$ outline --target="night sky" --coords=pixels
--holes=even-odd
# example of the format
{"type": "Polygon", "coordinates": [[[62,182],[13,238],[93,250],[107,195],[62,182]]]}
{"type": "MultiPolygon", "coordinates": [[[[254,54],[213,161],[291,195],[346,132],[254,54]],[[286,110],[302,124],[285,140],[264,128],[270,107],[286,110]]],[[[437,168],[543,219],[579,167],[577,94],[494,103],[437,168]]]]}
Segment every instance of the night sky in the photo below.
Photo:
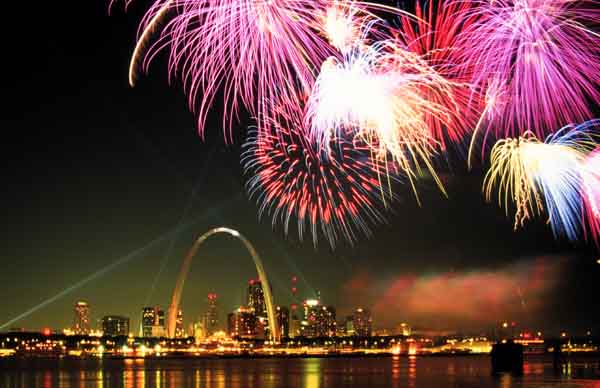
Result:
{"type": "MultiPolygon", "coordinates": [[[[2,266],[0,273],[0,326],[140,248],[147,248],[127,261],[9,326],[33,329],[67,327],[72,323],[72,305],[81,298],[91,304],[94,323],[105,314],[129,315],[136,326],[143,305],[160,305],[166,310],[181,261],[195,237],[212,227],[227,226],[238,229],[253,242],[262,257],[273,284],[276,304],[291,303],[290,278],[297,274],[300,297],[313,297],[320,291],[323,303],[337,305],[340,318],[359,305],[373,308],[375,327],[390,327],[404,320],[419,328],[480,330],[506,319],[544,330],[600,330],[600,302],[597,296],[600,273],[595,247],[555,241],[544,219],[531,220],[520,232],[512,232],[512,219],[494,204],[486,204],[481,194],[482,171],[466,172],[459,153],[451,153],[447,161],[439,161],[450,199],[445,199],[430,181],[421,183],[422,207],[417,206],[409,187],[401,187],[388,224],[374,228],[374,237],[331,251],[323,239],[316,250],[310,241],[300,242],[293,234],[286,239],[279,225],[273,231],[269,218],[258,222],[256,205],[246,196],[239,151],[250,121],[245,120],[237,128],[234,145],[225,144],[219,122],[219,106],[209,119],[205,142],[198,135],[194,117],[178,84],[168,85],[164,60],[158,60],[132,90],[127,83],[127,68],[137,25],[147,2],[135,2],[127,15],[119,8],[109,17],[105,0],[80,1],[73,9],[70,2],[43,2],[34,6],[23,25],[11,35],[2,51],[12,58],[5,62],[3,129],[2,266]]],[[[246,280],[256,276],[252,262],[242,244],[223,234],[210,239],[199,251],[184,290],[183,307],[187,323],[203,311],[207,292],[218,293],[222,317],[244,301],[246,280]]]]}

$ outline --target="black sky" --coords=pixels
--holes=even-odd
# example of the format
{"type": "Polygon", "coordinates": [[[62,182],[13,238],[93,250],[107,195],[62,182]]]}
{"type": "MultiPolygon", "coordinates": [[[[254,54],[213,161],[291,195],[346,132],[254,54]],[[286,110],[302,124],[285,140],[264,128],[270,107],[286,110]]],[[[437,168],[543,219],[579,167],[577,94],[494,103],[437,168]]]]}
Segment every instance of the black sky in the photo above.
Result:
{"type": "MultiPolygon", "coordinates": [[[[445,199],[426,182],[421,189],[423,206],[419,208],[406,187],[398,193],[402,198],[388,224],[375,229],[375,237],[331,252],[323,242],[316,251],[309,241],[300,244],[295,236],[285,239],[280,228],[273,231],[269,219],[258,223],[255,204],[245,195],[243,174],[238,161],[247,123],[239,126],[233,146],[224,144],[217,113],[210,118],[205,143],[197,135],[195,120],[179,87],[167,85],[165,64],[158,60],[134,90],[127,85],[127,67],[144,1],[135,2],[127,16],[118,8],[109,18],[105,0],[32,5],[27,22],[13,28],[3,52],[7,54],[2,122],[3,176],[2,269],[0,273],[0,325],[160,236],[183,222],[194,222],[193,226],[175,234],[177,239],[156,244],[135,258],[12,325],[36,329],[43,326],[62,327],[71,324],[73,303],[80,298],[90,301],[95,320],[105,314],[123,314],[134,318],[145,303],[158,304],[166,308],[181,258],[197,234],[222,224],[240,229],[256,245],[272,278],[276,301],[290,303],[289,278],[298,274],[300,295],[309,297],[319,290],[325,302],[338,305],[343,313],[356,305],[347,292],[354,279],[368,273],[365,305],[374,305],[394,280],[410,274],[423,281],[439,275],[494,274],[516,266],[529,267],[542,260],[547,267],[560,268],[554,279],[545,279],[552,289],[524,296],[538,299],[536,311],[522,311],[517,318],[548,329],[600,327],[600,304],[597,297],[600,268],[595,262],[594,247],[555,242],[545,220],[535,220],[514,234],[511,220],[493,204],[485,204],[480,193],[481,172],[467,173],[457,157],[451,156],[452,166],[443,168],[450,199],[445,199]],[[165,257],[170,258],[153,289],[154,280],[165,257]]],[[[245,281],[255,273],[244,247],[230,238],[221,235],[209,241],[199,253],[186,286],[183,308],[189,318],[202,312],[205,294],[213,290],[220,295],[223,314],[243,302],[245,281]]],[[[387,323],[406,319],[420,326],[443,326],[444,317],[432,312],[424,314],[398,308],[378,320],[387,323]]],[[[501,306],[489,321],[505,319],[504,311],[516,314],[513,306],[501,306]]],[[[462,327],[480,327],[486,322],[452,321],[462,327]]],[[[516,284],[514,289],[527,288],[527,284],[516,284]]]]}

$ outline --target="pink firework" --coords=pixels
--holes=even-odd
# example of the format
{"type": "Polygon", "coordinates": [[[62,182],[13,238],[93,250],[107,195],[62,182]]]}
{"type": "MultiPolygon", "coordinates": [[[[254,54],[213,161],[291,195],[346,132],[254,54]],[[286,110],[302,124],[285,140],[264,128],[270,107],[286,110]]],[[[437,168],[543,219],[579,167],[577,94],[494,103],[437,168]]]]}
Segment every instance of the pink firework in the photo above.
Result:
{"type": "Polygon", "coordinates": [[[478,118],[479,101],[470,84],[472,72],[454,62],[454,51],[461,31],[475,21],[474,17],[459,20],[459,16],[474,8],[470,1],[450,2],[439,0],[430,2],[424,7],[417,1],[415,12],[416,18],[401,18],[401,29],[397,35],[397,39],[404,42],[406,49],[418,55],[442,76],[449,81],[452,88],[444,95],[427,90],[428,99],[434,104],[447,105],[446,114],[444,121],[439,116],[425,112],[425,119],[430,129],[431,137],[445,151],[448,142],[455,143],[462,143],[467,135],[471,132],[478,118]]]}
{"type": "Polygon", "coordinates": [[[586,219],[588,227],[587,231],[589,235],[596,243],[600,245],[600,149],[595,149],[587,158],[582,169],[582,185],[583,199],[586,219]]]}
{"type": "Polygon", "coordinates": [[[371,236],[371,226],[385,222],[383,214],[386,198],[391,198],[387,170],[373,163],[367,147],[337,139],[327,155],[317,149],[315,145],[307,141],[302,131],[302,117],[286,116],[284,112],[279,112],[278,121],[271,121],[268,130],[256,131],[246,142],[242,160],[245,170],[251,177],[247,184],[248,193],[258,201],[259,215],[270,214],[274,226],[279,223],[283,224],[285,233],[288,234],[290,224],[294,219],[301,241],[307,228],[316,247],[319,235],[324,235],[332,247],[342,238],[352,243],[361,235],[371,236]]]}
{"type": "MultiPolygon", "coordinates": [[[[310,92],[321,64],[328,57],[337,56],[357,39],[360,25],[368,21],[383,21],[372,12],[404,14],[401,10],[383,5],[349,1],[327,0],[155,0],[141,24],[129,72],[130,83],[134,85],[137,69],[146,70],[154,58],[162,51],[168,52],[170,77],[180,76],[191,106],[197,112],[199,130],[202,135],[208,113],[218,99],[223,98],[223,126],[230,136],[232,126],[243,106],[257,119],[259,129],[269,120],[271,114],[266,107],[276,105],[292,110],[301,104],[298,98],[310,92]]],[[[132,0],[123,0],[127,6],[132,0]]]]}
{"type": "Polygon", "coordinates": [[[297,106],[295,96],[310,90],[315,78],[314,72],[325,58],[335,54],[335,50],[317,30],[329,4],[329,0],[157,0],[150,9],[143,22],[138,38],[140,42],[148,40],[148,33],[162,23],[159,38],[145,50],[136,50],[132,59],[131,80],[135,78],[136,62],[144,70],[160,51],[167,50],[169,57],[169,68],[171,76],[180,76],[189,99],[190,106],[197,111],[199,131],[203,134],[207,115],[218,96],[223,96],[223,126],[230,131],[243,104],[253,116],[266,119],[269,113],[265,109],[266,105],[297,106]]]}
{"type": "Polygon", "coordinates": [[[486,106],[477,129],[497,137],[515,137],[528,129],[542,139],[554,129],[573,122],[581,122],[592,117],[589,105],[590,100],[600,101],[599,78],[593,75],[600,73],[600,38],[590,28],[600,22],[600,14],[593,9],[597,1],[567,0],[474,0],[474,7],[461,12],[461,20],[468,21],[460,35],[454,57],[457,63],[465,64],[467,71],[472,71],[472,83],[486,94],[486,106]],[[493,90],[488,90],[488,85],[493,85],[493,90]]]}

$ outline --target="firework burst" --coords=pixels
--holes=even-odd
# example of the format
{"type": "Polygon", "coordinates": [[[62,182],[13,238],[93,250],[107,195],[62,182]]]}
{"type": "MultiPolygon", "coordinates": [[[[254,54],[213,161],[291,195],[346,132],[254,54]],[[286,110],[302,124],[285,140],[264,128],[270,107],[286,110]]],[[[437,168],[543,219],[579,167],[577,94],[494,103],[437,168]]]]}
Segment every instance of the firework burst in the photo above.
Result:
{"type": "Polygon", "coordinates": [[[337,55],[353,42],[358,24],[380,20],[372,11],[382,11],[403,14],[400,10],[382,5],[350,1],[324,0],[156,0],[147,13],[141,25],[130,68],[130,83],[134,85],[137,69],[146,70],[154,58],[162,51],[168,52],[170,77],[180,76],[191,106],[197,112],[199,132],[203,134],[207,115],[217,98],[223,97],[223,126],[231,139],[233,125],[243,106],[258,120],[271,121],[268,106],[278,105],[293,110],[301,103],[297,98],[309,93],[315,80],[317,71],[326,58],[337,55]],[[150,44],[150,40],[159,23],[163,25],[156,41],[150,44]]]}
{"type": "MultiPolygon", "coordinates": [[[[600,148],[597,148],[587,156],[581,169],[582,175],[582,193],[584,205],[584,213],[586,220],[586,238],[590,237],[600,248],[600,148]]],[[[600,129],[600,120],[591,120],[584,125],[591,129],[593,128],[600,129]]]]}
{"type": "Polygon", "coordinates": [[[456,53],[454,52],[462,30],[474,22],[474,17],[459,20],[459,16],[469,11],[474,7],[470,1],[450,2],[440,0],[427,3],[424,8],[417,2],[415,12],[416,18],[401,18],[401,29],[396,33],[397,39],[405,42],[406,50],[418,55],[442,77],[449,81],[443,93],[428,89],[427,99],[439,106],[445,106],[446,113],[443,117],[424,110],[424,117],[432,137],[442,149],[446,150],[448,143],[458,144],[462,143],[467,134],[471,132],[478,118],[481,103],[478,95],[470,85],[472,74],[464,65],[458,66],[454,60],[456,53]]]}
{"type": "Polygon", "coordinates": [[[600,22],[600,14],[589,7],[587,2],[578,0],[476,0],[473,7],[462,12],[462,20],[469,20],[461,34],[454,55],[456,63],[463,64],[472,75],[472,83],[485,93],[488,85],[493,84],[495,88],[486,100],[486,108],[476,131],[491,132],[498,138],[507,137],[517,137],[525,129],[529,129],[539,138],[568,123],[585,121],[592,116],[589,106],[590,99],[598,101],[600,97],[598,77],[589,77],[600,72],[599,36],[588,27],[600,22]]]}
{"type": "Polygon", "coordinates": [[[290,117],[280,112],[279,120],[271,122],[268,130],[255,131],[248,140],[241,160],[250,178],[247,184],[248,193],[258,202],[260,218],[266,214],[271,216],[273,225],[282,223],[287,236],[291,223],[295,218],[300,239],[309,231],[316,247],[320,233],[327,239],[333,249],[341,238],[353,243],[361,235],[370,236],[372,226],[385,222],[383,212],[389,200],[393,199],[387,180],[381,178],[388,172],[372,161],[367,147],[335,138],[329,153],[325,154],[306,139],[301,130],[302,120],[301,116],[290,117]]]}
{"type": "Polygon", "coordinates": [[[336,58],[329,58],[322,67],[308,102],[305,119],[311,139],[326,151],[332,143],[332,139],[347,135],[339,132],[350,128],[354,131],[353,136],[370,147],[376,159],[385,161],[389,158],[404,173],[412,180],[424,166],[429,171],[443,192],[443,187],[434,170],[430,159],[436,154],[436,141],[431,135],[429,119],[433,117],[446,123],[452,115],[448,108],[452,100],[452,84],[443,77],[417,55],[407,50],[396,40],[383,40],[368,46],[362,46],[353,50],[340,61],[336,58]],[[440,105],[431,95],[436,95],[447,102],[440,105]]]}
{"type": "Polygon", "coordinates": [[[588,227],[586,236],[589,235],[596,243],[600,245],[599,236],[600,238],[600,148],[589,155],[584,164],[583,173],[583,188],[585,211],[586,219],[588,227]]]}
{"type": "Polygon", "coordinates": [[[515,222],[515,229],[523,225],[525,221],[533,216],[547,211],[553,231],[556,236],[564,235],[571,240],[577,240],[582,226],[582,214],[581,195],[582,179],[581,168],[587,154],[595,145],[593,135],[588,132],[589,125],[567,126],[547,138],[545,142],[541,142],[531,131],[516,139],[506,139],[498,141],[492,149],[491,166],[484,180],[484,190],[487,200],[491,201],[494,190],[497,185],[499,205],[505,207],[507,214],[512,201],[516,207],[515,222]]]}
{"type": "Polygon", "coordinates": [[[298,105],[295,96],[304,93],[311,88],[315,78],[314,74],[325,58],[336,54],[335,50],[316,29],[330,4],[329,0],[288,0],[272,1],[240,0],[160,0],[153,5],[144,19],[130,70],[131,80],[137,67],[146,68],[160,51],[167,51],[169,58],[169,69],[172,76],[180,76],[191,106],[197,111],[199,131],[203,133],[207,114],[219,95],[223,95],[223,127],[231,134],[231,128],[243,104],[253,116],[268,119],[269,112],[264,108],[268,103],[289,106],[298,105]],[[145,50],[140,49],[147,44],[149,34],[168,13],[158,39],[145,50]]]}

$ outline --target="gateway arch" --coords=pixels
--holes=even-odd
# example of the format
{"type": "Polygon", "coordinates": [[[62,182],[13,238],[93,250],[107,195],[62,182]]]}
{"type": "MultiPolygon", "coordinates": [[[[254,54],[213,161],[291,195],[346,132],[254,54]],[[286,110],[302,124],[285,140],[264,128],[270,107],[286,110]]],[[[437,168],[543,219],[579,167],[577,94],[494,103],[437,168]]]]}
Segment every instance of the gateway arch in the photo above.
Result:
{"type": "Polygon", "coordinates": [[[202,235],[196,240],[183,261],[172,296],[171,304],[168,311],[167,330],[167,335],[172,338],[175,336],[176,320],[184,284],[190,269],[191,263],[193,258],[204,241],[213,235],[221,233],[226,233],[238,239],[243,243],[253,260],[261,282],[267,310],[267,315],[269,323],[270,335],[272,341],[279,342],[280,338],[279,328],[277,324],[270,285],[261,260],[253,245],[241,234],[236,230],[224,227],[219,227],[210,230],[202,235]]]}

